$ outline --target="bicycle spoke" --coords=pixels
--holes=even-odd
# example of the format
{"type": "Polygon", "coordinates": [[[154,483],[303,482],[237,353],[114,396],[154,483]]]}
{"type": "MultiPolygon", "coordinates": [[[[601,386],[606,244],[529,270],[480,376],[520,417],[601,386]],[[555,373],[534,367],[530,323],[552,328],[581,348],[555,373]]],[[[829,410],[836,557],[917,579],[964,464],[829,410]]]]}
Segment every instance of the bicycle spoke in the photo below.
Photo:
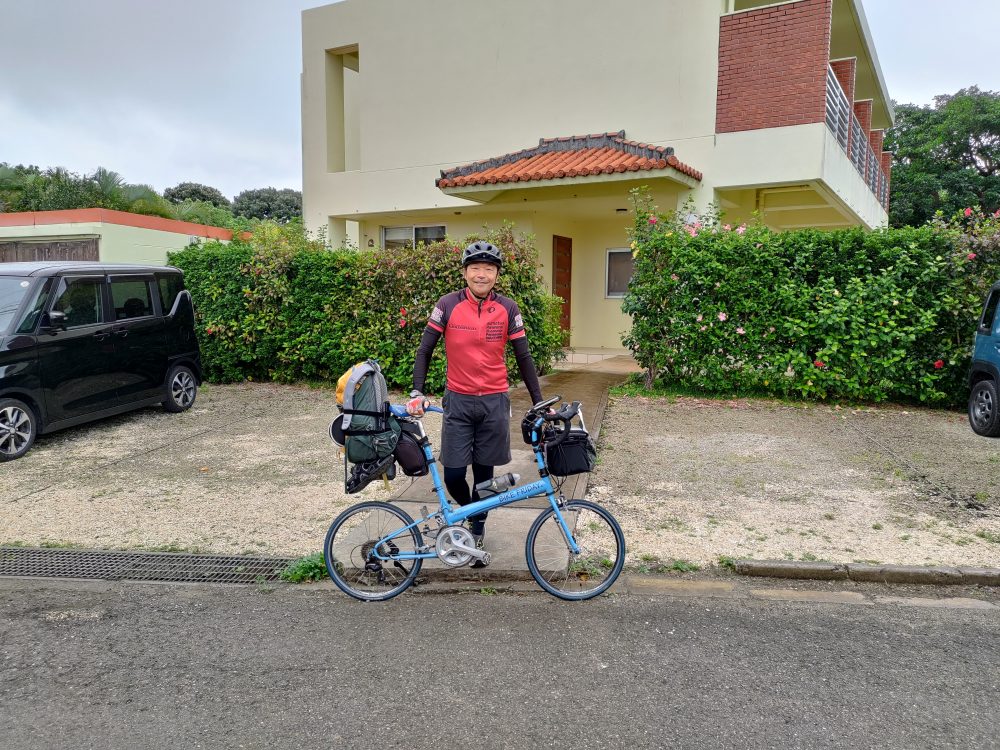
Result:
{"type": "Polygon", "coordinates": [[[408,515],[396,507],[383,503],[361,503],[349,509],[336,519],[328,533],[325,548],[328,572],[340,588],[355,598],[370,600],[384,600],[396,595],[410,585],[419,571],[421,561],[412,559],[397,560],[396,554],[415,552],[421,544],[419,533],[414,529],[402,531],[386,540],[386,536],[412,523],[408,515]]]}
{"type": "Polygon", "coordinates": [[[551,510],[540,516],[529,532],[526,547],[530,570],[542,589],[562,598],[583,599],[595,596],[610,587],[620,573],[624,563],[624,539],[620,528],[610,513],[594,504],[581,501],[571,501],[562,514],[578,548],[576,554],[570,550],[555,514],[551,510]]]}

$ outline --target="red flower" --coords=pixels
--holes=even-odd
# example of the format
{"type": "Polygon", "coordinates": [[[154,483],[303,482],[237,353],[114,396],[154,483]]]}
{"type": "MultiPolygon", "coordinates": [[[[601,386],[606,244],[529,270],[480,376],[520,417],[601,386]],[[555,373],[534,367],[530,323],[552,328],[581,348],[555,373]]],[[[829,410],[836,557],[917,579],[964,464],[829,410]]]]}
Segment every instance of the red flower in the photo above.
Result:
{"type": "Polygon", "coordinates": [[[407,312],[405,307],[401,307],[400,309],[400,313],[402,316],[406,316],[407,312]]]}
{"type": "Polygon", "coordinates": [[[965,208],[964,213],[965,217],[969,217],[971,216],[973,212],[971,208],[965,208]]]}
{"type": "Polygon", "coordinates": [[[400,328],[404,328],[408,322],[404,319],[400,319],[399,322],[399,326],[400,328]]]}
{"type": "Polygon", "coordinates": [[[208,326],[207,326],[205,330],[206,334],[209,335],[213,335],[215,331],[214,327],[208,326]]]}
{"type": "Polygon", "coordinates": [[[822,361],[818,359],[814,361],[814,366],[818,368],[825,368],[826,364],[822,361]]]}
{"type": "Polygon", "coordinates": [[[455,245],[452,249],[452,252],[456,253],[460,252],[460,247],[456,246],[455,245]]]}
{"type": "Polygon", "coordinates": [[[650,216],[648,220],[649,225],[654,225],[658,223],[658,218],[655,216],[650,216]]]}
{"type": "Polygon", "coordinates": [[[970,252],[967,256],[967,259],[970,261],[974,260],[978,256],[974,253],[970,252]]]}
{"type": "Polygon", "coordinates": [[[944,361],[940,359],[933,363],[934,368],[937,369],[942,369],[944,366],[944,361]]]}

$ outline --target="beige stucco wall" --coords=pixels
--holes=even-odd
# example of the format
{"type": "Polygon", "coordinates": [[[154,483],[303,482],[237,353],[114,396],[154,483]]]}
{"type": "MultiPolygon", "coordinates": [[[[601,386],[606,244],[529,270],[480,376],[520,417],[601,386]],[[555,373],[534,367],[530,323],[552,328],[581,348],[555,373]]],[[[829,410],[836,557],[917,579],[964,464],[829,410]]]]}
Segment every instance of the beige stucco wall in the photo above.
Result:
{"type": "MultiPolygon", "coordinates": [[[[866,226],[872,228],[886,225],[889,217],[824,122],[806,125],[720,134],[706,169],[723,174],[724,178],[715,181],[714,190],[724,190],[818,183],[830,193],[866,226]]],[[[798,218],[808,224],[808,214],[798,218]]]]}
{"type": "Polygon", "coordinates": [[[442,169],[537,145],[538,138],[623,130],[628,137],[657,145],[674,145],[681,161],[694,162],[686,157],[686,139],[713,135],[720,3],[688,0],[622,0],[613,11],[621,19],[642,18],[642,23],[628,23],[628,34],[607,34],[609,8],[604,0],[506,0],[502,2],[431,0],[345,0],[303,13],[303,138],[304,208],[307,227],[314,229],[326,224],[328,216],[465,205],[465,201],[443,195],[433,184],[442,169]],[[359,54],[360,170],[327,174],[327,51],[355,46],[359,54]],[[675,31],[683,17],[683,34],[675,31]]]}
{"type": "Polygon", "coordinates": [[[102,222],[93,222],[5,227],[0,227],[0,241],[18,239],[31,240],[54,239],[69,239],[95,236],[99,238],[99,254],[101,262],[165,265],[167,261],[167,253],[182,249],[190,243],[190,236],[173,232],[119,225],[102,222]]]}

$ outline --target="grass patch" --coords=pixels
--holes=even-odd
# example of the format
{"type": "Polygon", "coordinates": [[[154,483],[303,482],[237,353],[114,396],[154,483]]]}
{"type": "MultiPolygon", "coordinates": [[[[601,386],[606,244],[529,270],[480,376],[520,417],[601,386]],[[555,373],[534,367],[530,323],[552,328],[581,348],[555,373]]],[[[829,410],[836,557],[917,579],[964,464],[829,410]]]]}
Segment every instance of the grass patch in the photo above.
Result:
{"type": "Polygon", "coordinates": [[[975,536],[988,542],[996,544],[1000,544],[1000,534],[983,529],[981,529],[974,532],[975,536]]]}
{"type": "Polygon", "coordinates": [[[700,570],[700,566],[695,563],[685,560],[675,560],[668,564],[659,566],[659,572],[682,572],[680,573],[694,572],[700,570]]]}
{"type": "Polygon", "coordinates": [[[874,530],[881,530],[885,527],[880,523],[874,523],[876,524],[872,524],[871,528],[874,530]]]}
{"type": "Polygon", "coordinates": [[[328,576],[323,552],[319,552],[297,559],[291,563],[281,572],[280,576],[283,580],[295,583],[309,582],[322,580],[328,576]]]}
{"type": "Polygon", "coordinates": [[[717,559],[718,565],[723,568],[733,571],[737,570],[736,569],[736,561],[733,557],[725,555],[720,555],[717,559]]]}

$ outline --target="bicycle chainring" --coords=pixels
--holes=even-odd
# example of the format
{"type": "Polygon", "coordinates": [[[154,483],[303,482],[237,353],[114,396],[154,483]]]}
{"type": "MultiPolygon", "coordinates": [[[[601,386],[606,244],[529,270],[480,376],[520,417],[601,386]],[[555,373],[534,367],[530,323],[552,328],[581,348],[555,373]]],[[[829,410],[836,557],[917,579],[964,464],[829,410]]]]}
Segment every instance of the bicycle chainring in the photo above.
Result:
{"type": "Polygon", "coordinates": [[[436,554],[443,563],[450,567],[459,567],[467,564],[474,558],[471,554],[457,547],[456,543],[472,547],[476,546],[475,540],[471,532],[466,527],[458,525],[448,525],[438,531],[436,543],[436,554]]]}

